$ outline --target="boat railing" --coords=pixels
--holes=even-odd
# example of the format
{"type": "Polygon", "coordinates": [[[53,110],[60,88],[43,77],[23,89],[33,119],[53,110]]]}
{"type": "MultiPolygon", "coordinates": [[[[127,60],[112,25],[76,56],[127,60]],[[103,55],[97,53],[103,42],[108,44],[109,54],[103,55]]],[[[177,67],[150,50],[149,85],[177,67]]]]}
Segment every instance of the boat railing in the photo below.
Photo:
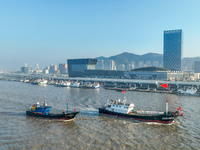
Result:
{"type": "Polygon", "coordinates": [[[121,105],[130,106],[130,104],[128,103],[118,102],[114,102],[111,104],[117,105],[121,105]]]}
{"type": "Polygon", "coordinates": [[[137,113],[142,114],[146,114],[159,115],[164,114],[164,112],[150,111],[136,111],[137,113]]]}

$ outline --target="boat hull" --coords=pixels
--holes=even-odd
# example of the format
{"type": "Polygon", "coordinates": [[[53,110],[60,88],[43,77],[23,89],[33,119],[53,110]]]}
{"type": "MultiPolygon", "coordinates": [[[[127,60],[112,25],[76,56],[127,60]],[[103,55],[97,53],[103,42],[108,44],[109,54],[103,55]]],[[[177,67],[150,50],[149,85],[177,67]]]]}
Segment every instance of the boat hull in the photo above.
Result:
{"type": "Polygon", "coordinates": [[[92,87],[92,89],[99,89],[104,87],[101,86],[99,87],[92,87]]]}
{"type": "Polygon", "coordinates": [[[74,119],[77,114],[81,112],[78,111],[76,112],[67,113],[57,114],[53,114],[45,115],[43,114],[30,111],[26,111],[26,115],[29,116],[40,117],[50,119],[66,120],[70,120],[74,119]]]}
{"type": "Polygon", "coordinates": [[[171,124],[174,120],[177,117],[175,116],[167,116],[163,114],[161,115],[152,115],[133,113],[127,114],[115,112],[109,111],[105,109],[101,108],[99,108],[99,114],[103,114],[109,116],[124,118],[132,119],[144,122],[152,122],[164,124],[171,124]]]}

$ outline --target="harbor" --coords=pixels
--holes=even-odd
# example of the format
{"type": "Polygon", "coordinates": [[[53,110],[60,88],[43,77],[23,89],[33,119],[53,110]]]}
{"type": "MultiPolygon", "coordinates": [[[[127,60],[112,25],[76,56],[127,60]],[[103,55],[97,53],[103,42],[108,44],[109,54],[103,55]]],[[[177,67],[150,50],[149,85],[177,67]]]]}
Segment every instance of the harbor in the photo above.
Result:
{"type": "Polygon", "coordinates": [[[44,86],[29,84],[31,83],[15,82],[0,80],[0,116],[1,122],[0,127],[1,149],[45,149],[72,149],[102,149],[102,145],[104,145],[103,149],[157,149],[167,147],[167,149],[172,149],[176,146],[176,149],[192,149],[196,150],[200,148],[199,141],[199,116],[199,106],[200,104],[199,97],[192,97],[169,94],[168,96],[169,104],[169,111],[175,110],[181,106],[184,113],[183,117],[178,117],[172,125],[159,125],[152,123],[146,123],[135,121],[131,119],[119,118],[103,116],[99,115],[98,108],[103,107],[107,100],[107,95],[111,101],[112,100],[124,99],[125,95],[128,103],[134,103],[136,110],[158,111],[159,112],[165,111],[166,95],[161,93],[139,92],[138,91],[121,93],[114,90],[106,90],[104,87],[98,90],[82,88],[63,88],[50,85],[44,86]],[[66,110],[66,98],[68,98],[69,110],[73,110],[75,109],[80,112],[73,121],[66,122],[26,116],[26,109],[39,100],[43,101],[45,100],[53,106],[52,113],[57,113],[59,114],[66,110]]]}
{"type": "Polygon", "coordinates": [[[66,87],[87,88],[91,88],[95,89],[104,87],[106,90],[127,91],[133,91],[146,92],[159,93],[172,94],[187,95],[200,96],[200,82],[194,82],[174,81],[152,80],[144,80],[126,79],[122,79],[100,78],[87,78],[79,77],[75,78],[69,77],[44,75],[39,75],[13,74],[1,74],[0,78],[1,80],[16,81],[20,82],[36,84],[45,85],[54,85],[58,87],[66,87]],[[194,89],[195,93],[181,93],[180,90],[184,90],[187,91],[187,89],[192,89],[190,88],[194,89]],[[160,85],[165,83],[169,84],[168,85],[168,89],[166,89],[162,87],[160,87],[160,85]]]}

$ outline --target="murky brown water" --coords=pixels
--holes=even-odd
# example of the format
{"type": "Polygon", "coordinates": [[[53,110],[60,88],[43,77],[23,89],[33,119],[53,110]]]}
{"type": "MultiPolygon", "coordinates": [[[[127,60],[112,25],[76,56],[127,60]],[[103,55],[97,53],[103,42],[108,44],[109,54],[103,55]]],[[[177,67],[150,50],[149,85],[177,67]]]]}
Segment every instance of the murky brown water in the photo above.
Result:
{"type": "Polygon", "coordinates": [[[90,150],[99,149],[125,149],[123,150],[132,149],[161,149],[178,149],[182,150],[191,149],[200,149],[200,116],[200,97],[193,97],[172,95],[168,95],[170,103],[169,104],[169,109],[174,110],[180,106],[181,106],[184,112],[184,116],[176,119],[172,125],[162,125],[147,123],[141,123],[131,120],[118,118],[114,118],[103,116],[99,116],[98,111],[98,107],[100,107],[106,102],[107,96],[113,99],[123,99],[124,95],[126,96],[127,102],[135,103],[136,109],[141,110],[148,110],[165,111],[165,94],[153,93],[127,92],[124,94],[119,92],[102,89],[95,90],[93,89],[63,88],[51,86],[40,86],[17,82],[0,81],[0,149],[76,149],[92,149],[90,150]],[[57,112],[61,112],[66,109],[66,97],[69,101],[69,108],[73,110],[75,108],[81,111],[74,121],[67,122],[59,121],[52,121],[39,118],[27,117],[25,114],[26,109],[33,103],[45,99],[53,105],[52,111],[57,112]]]}

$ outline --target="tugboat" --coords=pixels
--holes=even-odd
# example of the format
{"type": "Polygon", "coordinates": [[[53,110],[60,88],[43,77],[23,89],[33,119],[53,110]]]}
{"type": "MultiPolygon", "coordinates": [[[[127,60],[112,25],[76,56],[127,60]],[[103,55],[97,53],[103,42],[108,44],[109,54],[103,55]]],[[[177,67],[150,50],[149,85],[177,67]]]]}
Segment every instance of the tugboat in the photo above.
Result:
{"type": "Polygon", "coordinates": [[[164,124],[171,124],[174,120],[176,117],[181,116],[183,115],[183,111],[181,111],[181,107],[178,108],[177,111],[174,112],[168,111],[168,105],[169,101],[167,99],[166,102],[166,112],[148,111],[138,111],[134,110],[135,105],[133,103],[131,104],[118,101],[114,101],[112,99],[110,104],[105,104],[105,106],[101,108],[99,108],[99,114],[103,114],[105,115],[117,117],[126,118],[132,119],[144,122],[152,122],[164,124]]]}
{"type": "MultiPolygon", "coordinates": [[[[40,105],[38,101],[37,104],[33,104],[31,108],[30,106],[30,109],[26,111],[26,115],[29,116],[40,117],[49,119],[53,119],[64,120],[68,121],[73,120],[78,113],[81,113],[75,109],[74,110],[73,112],[68,112],[68,108],[67,107],[67,112],[62,112],[64,113],[58,114],[50,113],[50,109],[52,109],[52,106],[50,106],[44,101],[43,105],[40,105]]],[[[68,102],[67,105],[68,107],[68,102]]]]}

